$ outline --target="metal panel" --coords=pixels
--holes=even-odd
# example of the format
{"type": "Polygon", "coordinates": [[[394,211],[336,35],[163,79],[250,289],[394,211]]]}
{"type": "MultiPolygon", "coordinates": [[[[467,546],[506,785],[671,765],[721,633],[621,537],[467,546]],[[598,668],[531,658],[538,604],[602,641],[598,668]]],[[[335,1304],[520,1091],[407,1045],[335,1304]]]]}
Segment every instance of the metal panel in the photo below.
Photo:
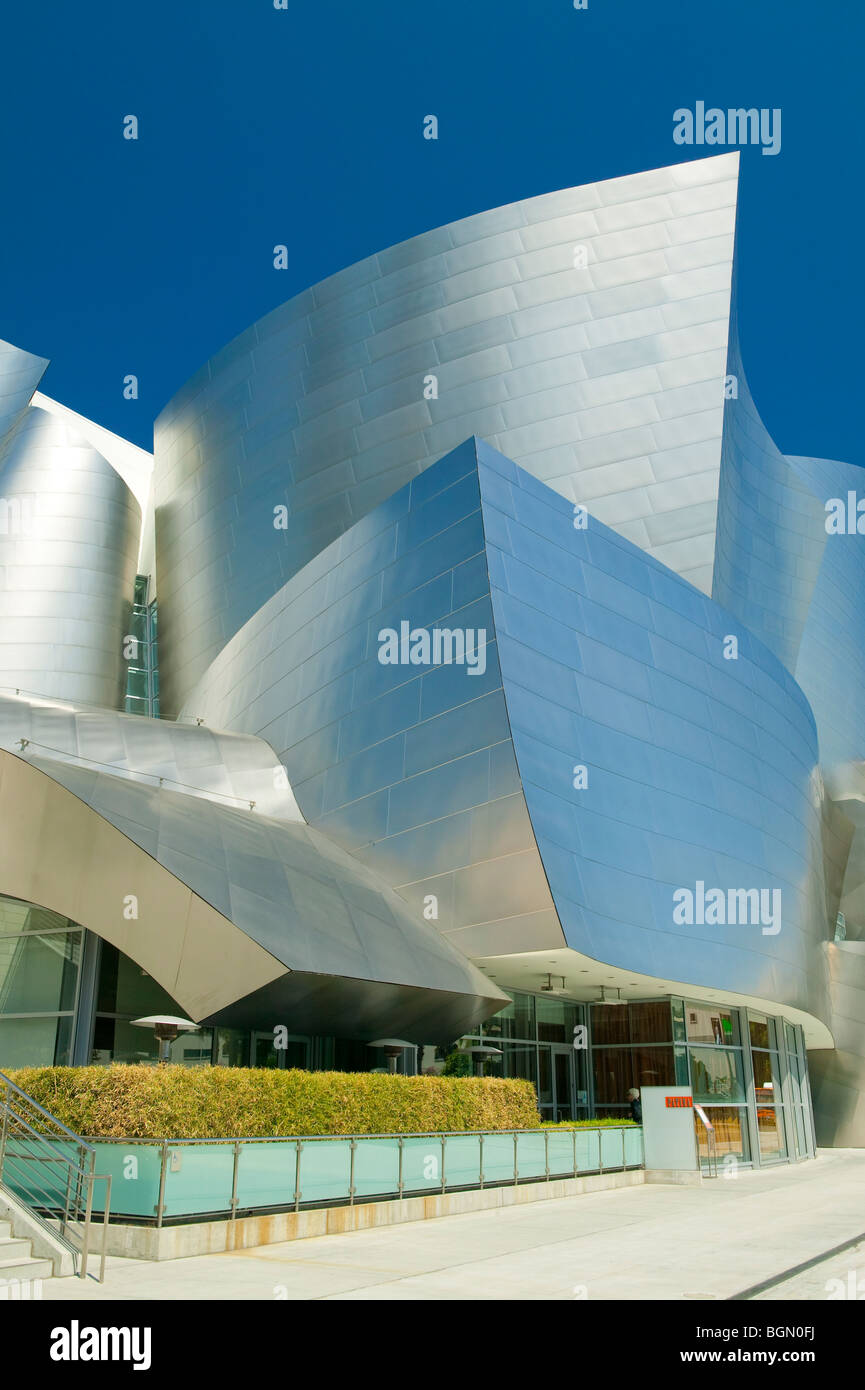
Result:
{"type": "Polygon", "coordinates": [[[332,276],[269,314],[205,364],[163,411],[156,424],[155,478],[162,634],[161,695],[164,710],[174,713],[220,648],[289,577],[364,515],[472,433],[482,435],[573,502],[591,502],[593,512],[707,590],[711,581],[738,169],[736,153],[551,194],[479,214],[414,238],[332,276]],[[284,528],[274,529],[274,507],[285,506],[284,528]]]}
{"type": "MultiPolygon", "coordinates": [[[[74,920],[106,937],[143,965],[200,1020],[210,1016],[234,1026],[289,1020],[320,1032],[364,1038],[386,1031],[418,1040],[459,1035],[505,1003],[505,997],[426,921],[370,870],[302,821],[289,791],[273,799],[279,819],[245,803],[232,805],[222,787],[272,785],[278,767],[271,752],[259,739],[213,734],[208,728],[168,726],[141,717],[34,708],[22,700],[4,700],[0,708],[6,736],[13,727],[38,727],[39,741],[25,738],[13,764],[25,762],[64,789],[168,872],[171,894],[191,893],[224,919],[219,931],[239,938],[231,948],[241,960],[251,941],[284,969],[263,972],[252,955],[258,979],[250,996],[250,971],[227,972],[219,949],[208,962],[181,914],[158,914],[161,947],[153,941],[153,895],[140,886],[141,870],[127,865],[122,885],[107,867],[94,875],[122,923],[128,894],[137,902],[119,941],[86,901],[63,903],[74,920]],[[168,783],[157,768],[198,777],[200,785],[168,783]],[[143,941],[138,899],[149,928],[143,941]]],[[[24,783],[29,807],[12,803],[21,780],[10,775],[0,786],[8,816],[38,815],[40,793],[51,794],[34,779],[24,783]]],[[[45,887],[36,855],[32,878],[15,879],[14,895],[38,901],[45,887]]]]}
{"type": "Polygon", "coordinates": [[[21,416],[0,447],[0,485],[4,514],[0,535],[0,686],[110,706],[120,703],[125,677],[122,642],[128,626],[141,526],[141,511],[131,492],[109,463],[63,419],[31,406],[21,416]]]}
{"type": "Polygon", "coordinates": [[[290,581],[228,644],[191,696],[186,713],[272,738],[308,820],[375,869],[420,909],[434,894],[438,926],[470,956],[504,955],[566,944],[583,955],[642,974],[768,998],[825,1018],[828,1007],[820,944],[828,931],[816,731],[808,701],[781,662],[728,612],[593,517],[579,530],[569,501],[482,442],[470,440],[388,501],[388,520],[371,513],[357,528],[379,542],[372,548],[350,531],[290,581]],[[379,662],[378,633],[400,622],[486,628],[487,671],[476,677],[458,663],[428,668],[379,662]],[[784,914],[777,935],[752,924],[678,926],[673,920],[674,891],[700,882],[722,889],[779,890],[784,914]],[[377,613],[354,609],[355,593],[388,596],[377,613]],[[456,577],[476,564],[482,562],[455,603],[456,577]],[[731,633],[739,638],[739,659],[725,660],[723,643],[731,633]],[[587,767],[588,786],[574,788],[575,765],[587,767]],[[478,506],[483,525],[468,527],[478,506]]]}

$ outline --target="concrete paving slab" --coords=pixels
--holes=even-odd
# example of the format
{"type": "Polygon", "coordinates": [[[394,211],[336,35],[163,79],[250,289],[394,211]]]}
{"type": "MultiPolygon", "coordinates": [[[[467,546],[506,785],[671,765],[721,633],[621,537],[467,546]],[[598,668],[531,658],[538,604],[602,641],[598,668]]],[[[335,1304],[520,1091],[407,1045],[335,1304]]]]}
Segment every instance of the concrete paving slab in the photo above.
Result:
{"type": "Polygon", "coordinates": [[[845,1278],[860,1263],[865,1297],[865,1150],[827,1150],[812,1162],[741,1173],[693,1187],[649,1185],[518,1206],[158,1263],[110,1258],[104,1285],[67,1278],[47,1282],[44,1299],[236,1300],[245,1299],[404,1301],[726,1299],[822,1256],[843,1242],[863,1236],[862,1250],[830,1261],[833,1273],[812,1268],[765,1297],[826,1298],[827,1278],[845,1278]]]}

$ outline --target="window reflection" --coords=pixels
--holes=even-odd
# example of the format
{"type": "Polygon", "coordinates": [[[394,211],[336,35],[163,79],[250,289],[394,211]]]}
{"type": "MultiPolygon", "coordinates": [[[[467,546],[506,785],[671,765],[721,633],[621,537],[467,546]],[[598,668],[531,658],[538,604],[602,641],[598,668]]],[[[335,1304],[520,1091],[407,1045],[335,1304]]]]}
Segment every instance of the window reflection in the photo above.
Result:
{"type": "Polygon", "coordinates": [[[74,1009],[81,950],[81,930],[22,935],[18,937],[0,938],[0,1014],[44,1013],[68,1011],[74,1009]]]}
{"type": "Polygon", "coordinates": [[[770,1047],[769,1024],[768,1018],[749,1016],[749,1030],[751,1046],[758,1048],[766,1048],[770,1047]]]}
{"type": "Polygon", "coordinates": [[[702,1043],[723,1046],[736,1046],[739,1042],[738,1022],[736,1012],[732,1010],[717,1007],[686,1003],[685,1014],[688,1040],[693,1043],[702,1043]]]}
{"type": "MultiPolygon", "coordinates": [[[[707,1110],[707,1116],[714,1129],[715,1149],[719,1164],[725,1156],[731,1156],[742,1162],[748,1161],[749,1155],[745,1118],[746,1112],[744,1107],[710,1106],[707,1110]]],[[[709,1160],[708,1139],[705,1127],[695,1114],[695,1128],[699,1157],[702,1164],[707,1165],[709,1160]]]]}
{"type": "Polygon", "coordinates": [[[691,1048],[691,1065],[694,1100],[698,1102],[719,1103],[726,1101],[745,1101],[745,1092],[742,1068],[741,1053],[737,1051],[705,1048],[691,1048]]]}
{"type": "Polygon", "coordinates": [[[781,1111],[773,1107],[761,1106],[758,1102],[757,1111],[757,1121],[761,1159],[778,1159],[786,1156],[786,1150],[781,1111]]]}
{"type": "Polygon", "coordinates": [[[65,1066],[71,1063],[72,1016],[59,1016],[16,1018],[0,1018],[0,1070],[7,1071],[26,1066],[65,1066]]]}

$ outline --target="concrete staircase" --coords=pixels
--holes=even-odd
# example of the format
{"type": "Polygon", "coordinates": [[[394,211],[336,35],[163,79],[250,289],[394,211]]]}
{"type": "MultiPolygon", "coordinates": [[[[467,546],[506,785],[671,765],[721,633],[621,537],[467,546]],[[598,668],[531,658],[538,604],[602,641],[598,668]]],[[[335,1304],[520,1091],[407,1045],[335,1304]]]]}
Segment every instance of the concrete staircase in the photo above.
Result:
{"type": "Polygon", "coordinates": [[[17,1296],[24,1292],[21,1286],[37,1280],[46,1280],[54,1275],[54,1265],[52,1259],[33,1256],[31,1239],[17,1238],[12,1233],[11,1222],[0,1219],[0,1301],[17,1296]]]}

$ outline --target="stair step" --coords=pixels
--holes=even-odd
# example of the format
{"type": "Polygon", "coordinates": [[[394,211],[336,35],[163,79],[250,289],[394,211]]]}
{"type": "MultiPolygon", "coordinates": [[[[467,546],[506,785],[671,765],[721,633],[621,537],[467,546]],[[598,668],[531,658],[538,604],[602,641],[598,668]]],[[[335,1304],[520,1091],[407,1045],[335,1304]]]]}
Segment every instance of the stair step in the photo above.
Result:
{"type": "Polygon", "coordinates": [[[7,1262],[15,1259],[28,1258],[32,1257],[32,1247],[30,1239],[7,1237],[0,1239],[0,1262],[7,1262]]]}
{"type": "Polygon", "coordinates": [[[7,1261],[0,1259],[0,1298],[2,1298],[5,1287],[9,1281],[14,1280],[25,1282],[36,1280],[47,1280],[53,1276],[53,1264],[49,1259],[31,1258],[24,1257],[7,1261]]]}
{"type": "Polygon", "coordinates": [[[5,1239],[10,1237],[12,1233],[11,1228],[11,1223],[7,1220],[0,1220],[0,1239],[5,1239]]]}

